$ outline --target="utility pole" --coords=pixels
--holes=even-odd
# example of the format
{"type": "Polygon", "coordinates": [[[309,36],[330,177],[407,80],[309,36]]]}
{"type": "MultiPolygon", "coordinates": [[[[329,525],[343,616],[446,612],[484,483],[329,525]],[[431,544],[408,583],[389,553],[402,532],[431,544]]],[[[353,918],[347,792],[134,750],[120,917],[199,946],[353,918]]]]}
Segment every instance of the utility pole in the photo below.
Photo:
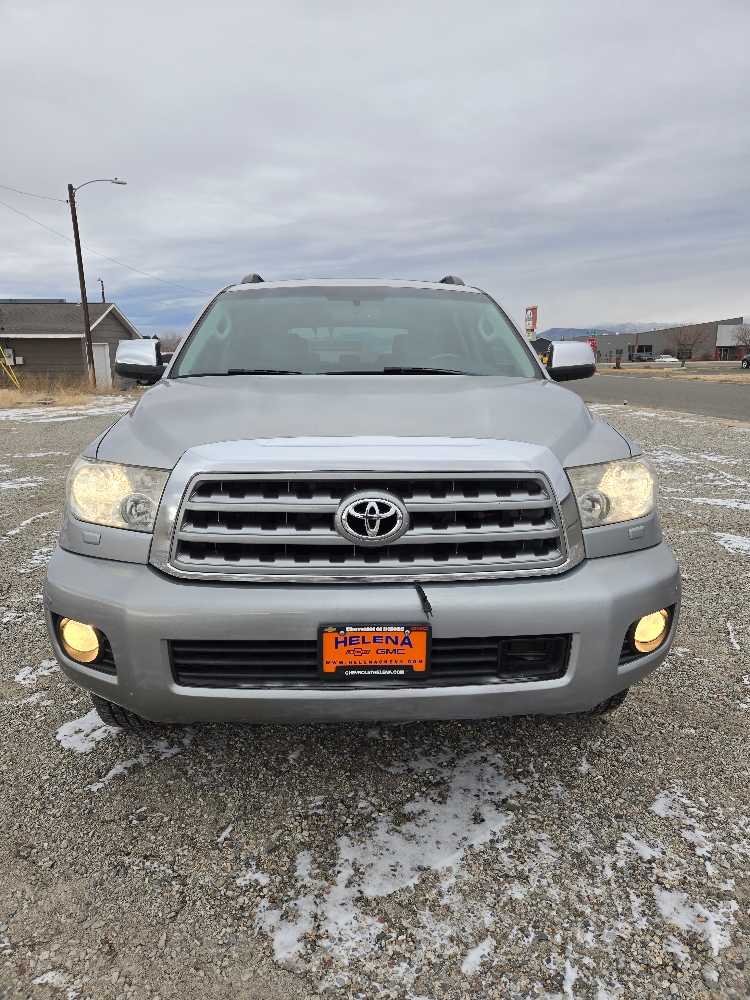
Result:
{"type": "MultiPolygon", "coordinates": [[[[86,357],[89,379],[92,386],[96,387],[95,371],[91,333],[91,329],[80,240],[76,207],[76,192],[87,185],[95,183],[110,183],[124,186],[127,182],[115,177],[113,178],[95,178],[77,186],[68,183],[68,201],[70,208],[73,228],[81,297],[81,305],[83,311],[86,357]]],[[[104,290],[102,281],[102,298],[104,302],[104,290]]]]}
{"type": "Polygon", "coordinates": [[[69,182],[68,187],[68,200],[70,208],[73,228],[81,297],[81,303],[84,321],[85,347],[89,380],[93,386],[96,386],[90,321],[80,240],[75,200],[76,188],[69,182]]]}
{"type": "Polygon", "coordinates": [[[100,284],[101,288],[101,299],[102,303],[106,303],[104,285],[103,279],[99,278],[100,279],[97,279],[100,284]]]}

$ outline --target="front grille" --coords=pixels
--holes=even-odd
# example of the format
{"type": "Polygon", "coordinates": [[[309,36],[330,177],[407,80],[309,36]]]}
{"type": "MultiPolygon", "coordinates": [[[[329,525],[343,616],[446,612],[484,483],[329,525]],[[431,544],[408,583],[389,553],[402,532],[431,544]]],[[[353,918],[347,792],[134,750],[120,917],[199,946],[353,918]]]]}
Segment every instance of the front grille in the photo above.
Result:
{"type": "Polygon", "coordinates": [[[429,579],[476,574],[509,575],[551,570],[565,562],[565,546],[556,504],[546,481],[540,476],[496,475],[355,476],[348,474],[300,478],[217,474],[198,477],[188,487],[176,521],[170,564],[172,569],[185,575],[253,579],[429,579]],[[386,491],[401,499],[409,512],[410,530],[389,545],[371,547],[354,545],[335,531],[334,516],[342,500],[354,493],[369,490],[386,491]]]}
{"type": "Polygon", "coordinates": [[[472,684],[501,684],[544,681],[562,677],[567,669],[570,640],[568,635],[541,636],[432,638],[429,676],[423,680],[373,679],[363,683],[320,681],[318,674],[318,645],[316,640],[258,640],[240,641],[218,640],[176,640],[169,643],[173,674],[177,684],[192,687],[227,688],[286,687],[357,687],[452,686],[472,684]]]}

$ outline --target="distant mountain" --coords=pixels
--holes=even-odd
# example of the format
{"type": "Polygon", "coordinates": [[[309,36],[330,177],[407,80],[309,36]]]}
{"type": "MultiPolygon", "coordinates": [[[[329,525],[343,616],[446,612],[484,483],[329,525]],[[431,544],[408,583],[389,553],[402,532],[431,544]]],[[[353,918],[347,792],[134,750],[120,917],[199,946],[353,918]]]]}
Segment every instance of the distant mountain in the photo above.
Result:
{"type": "Polygon", "coordinates": [[[537,336],[552,340],[572,339],[581,336],[594,336],[598,333],[612,333],[631,334],[681,325],[677,323],[637,323],[625,322],[618,324],[597,324],[584,328],[568,328],[554,327],[537,332],[537,336]]]}

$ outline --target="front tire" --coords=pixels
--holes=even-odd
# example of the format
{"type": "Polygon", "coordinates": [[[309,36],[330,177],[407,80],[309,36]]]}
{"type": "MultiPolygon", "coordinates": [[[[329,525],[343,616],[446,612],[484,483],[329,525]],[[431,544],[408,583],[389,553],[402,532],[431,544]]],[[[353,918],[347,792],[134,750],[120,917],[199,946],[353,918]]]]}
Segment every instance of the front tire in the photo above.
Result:
{"type": "Polygon", "coordinates": [[[750,368],[750,361],[746,360],[742,360],[742,369],[746,369],[750,368]]]}
{"type": "Polygon", "coordinates": [[[163,728],[157,723],[150,722],[120,706],[110,702],[94,694],[89,695],[101,720],[105,725],[122,729],[126,732],[133,733],[144,736],[157,735],[163,732],[163,728]]]}
{"type": "Polygon", "coordinates": [[[597,717],[610,714],[620,707],[626,699],[629,693],[629,687],[606,699],[583,714],[588,717],[597,717]]]}

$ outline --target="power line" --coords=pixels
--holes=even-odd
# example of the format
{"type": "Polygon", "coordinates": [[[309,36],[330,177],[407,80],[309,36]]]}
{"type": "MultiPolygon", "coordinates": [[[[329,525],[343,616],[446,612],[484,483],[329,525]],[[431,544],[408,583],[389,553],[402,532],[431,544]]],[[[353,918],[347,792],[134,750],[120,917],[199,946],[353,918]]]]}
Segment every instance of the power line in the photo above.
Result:
{"type": "Polygon", "coordinates": [[[59,202],[67,205],[67,200],[65,199],[33,193],[14,188],[0,183],[0,188],[22,195],[50,201],[59,202]]]}
{"type": "MultiPolygon", "coordinates": [[[[192,289],[178,283],[163,279],[151,273],[138,268],[123,261],[112,257],[85,246],[86,252],[106,260],[131,271],[171,287],[178,288],[191,293],[210,294],[199,289],[192,289]]],[[[70,243],[74,242],[70,237],[46,225],[28,214],[1,200],[0,205],[70,243]]]]}
{"type": "Polygon", "coordinates": [[[60,237],[70,242],[74,242],[71,238],[64,234],[50,227],[13,206],[0,200],[0,204],[16,214],[17,214],[25,218],[51,233],[60,237]]]}

